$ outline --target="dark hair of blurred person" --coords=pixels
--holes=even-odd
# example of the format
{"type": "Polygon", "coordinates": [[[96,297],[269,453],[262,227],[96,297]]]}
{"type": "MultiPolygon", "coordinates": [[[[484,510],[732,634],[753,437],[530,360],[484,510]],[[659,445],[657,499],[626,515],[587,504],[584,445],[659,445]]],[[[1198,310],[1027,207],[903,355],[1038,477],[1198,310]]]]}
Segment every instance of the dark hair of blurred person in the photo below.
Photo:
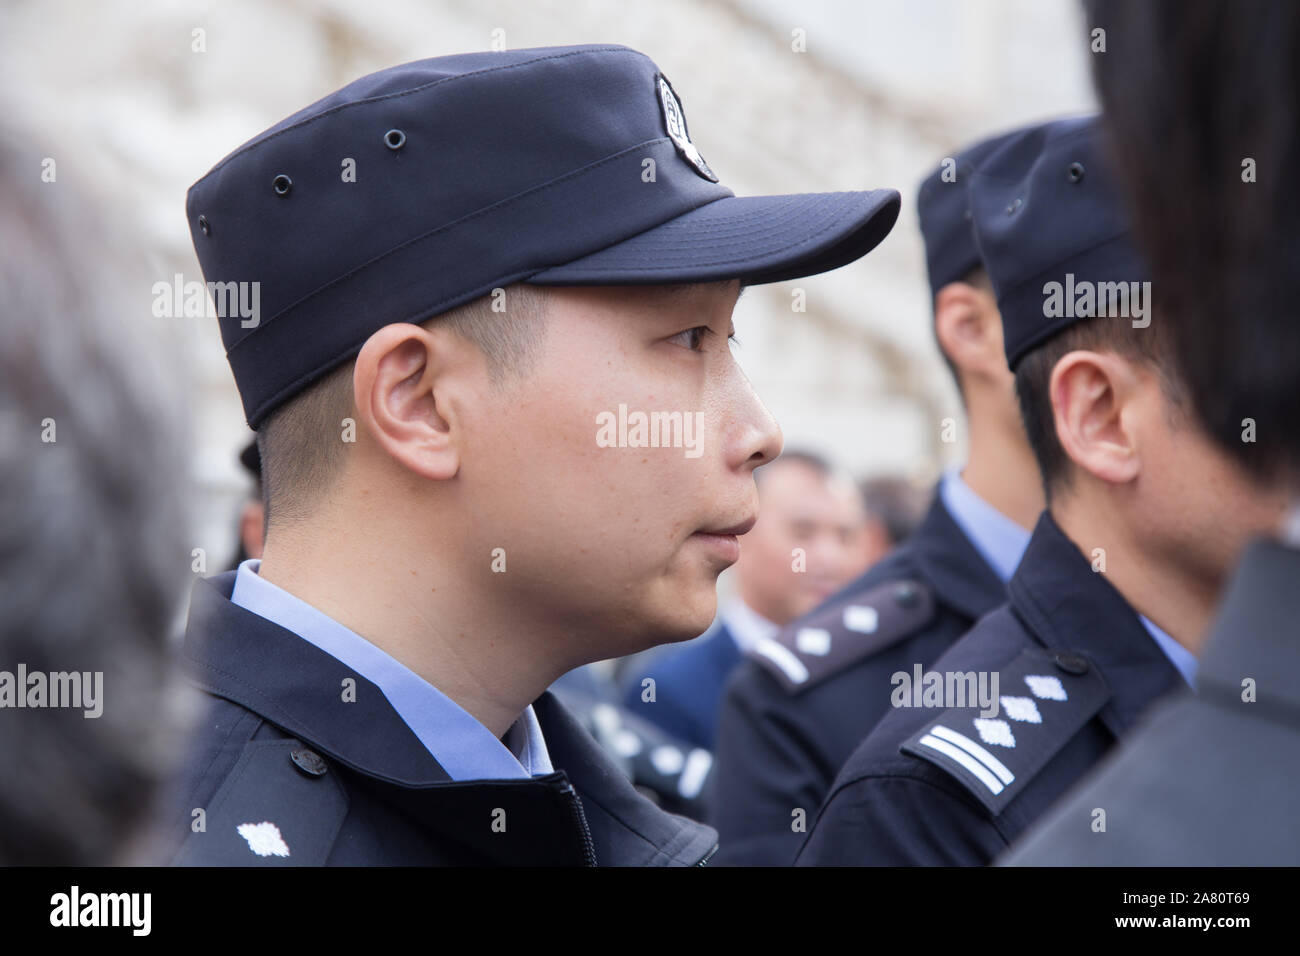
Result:
{"type": "Polygon", "coordinates": [[[1292,177],[1300,165],[1300,5],[1259,0],[1225,3],[1093,1],[1088,7],[1090,25],[1105,29],[1108,52],[1093,54],[1094,74],[1139,237],[1152,269],[1154,286],[1180,324],[1177,344],[1196,411],[1220,444],[1243,464],[1261,474],[1300,473],[1300,326],[1293,287],[1300,270],[1300,196],[1292,177]],[[1247,418],[1254,423],[1256,441],[1242,440],[1247,418]]]}
{"type": "Polygon", "coordinates": [[[923,519],[928,502],[929,490],[920,488],[906,479],[895,476],[879,476],[859,481],[859,487],[872,527],[868,539],[880,551],[867,561],[869,566],[912,534],[923,519]]]}
{"type": "Polygon", "coordinates": [[[260,453],[256,440],[251,440],[240,452],[240,463],[253,480],[250,493],[241,504],[237,524],[237,552],[232,562],[227,565],[227,570],[235,570],[244,560],[262,557],[266,526],[266,512],[260,453]]]}
{"type": "MultiPolygon", "coordinates": [[[[184,457],[156,383],[166,374],[154,366],[152,346],[140,341],[138,316],[149,317],[148,280],[136,281],[109,220],[74,184],[42,181],[44,153],[7,121],[0,141],[0,501],[0,669],[11,673],[102,672],[96,717],[79,707],[0,707],[0,865],[96,865],[142,861],[142,822],[170,752],[168,629],[178,608],[190,560],[183,503],[184,457]]],[[[57,154],[56,175],[74,169],[73,153],[57,154]]],[[[40,701],[14,679],[11,688],[26,701],[40,701]]]]}

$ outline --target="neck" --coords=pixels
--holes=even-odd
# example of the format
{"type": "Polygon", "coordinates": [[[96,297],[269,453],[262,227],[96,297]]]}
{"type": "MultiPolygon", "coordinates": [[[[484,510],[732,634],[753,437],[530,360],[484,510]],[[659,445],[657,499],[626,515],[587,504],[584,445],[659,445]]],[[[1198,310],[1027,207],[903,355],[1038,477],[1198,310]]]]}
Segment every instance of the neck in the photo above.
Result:
{"type": "Polygon", "coordinates": [[[509,610],[518,603],[482,593],[485,585],[465,572],[468,567],[484,563],[458,560],[454,553],[432,557],[413,540],[414,526],[377,531],[367,525],[364,534],[336,516],[320,516],[305,526],[286,531],[273,528],[266,542],[260,573],[262,577],[326,614],[393,657],[435,687],[500,738],[524,710],[561,672],[538,651],[555,643],[532,622],[515,621],[509,610]],[[402,555],[421,555],[419,560],[403,560],[402,555]]]}
{"type": "Polygon", "coordinates": [[[1185,648],[1199,656],[1205,641],[1222,582],[1207,581],[1173,562],[1150,553],[1131,531],[1132,524],[1102,502],[1084,500],[1086,494],[1055,494],[1050,509],[1054,520],[1090,563],[1095,563],[1094,548],[1105,549],[1105,576],[1136,614],[1144,616],[1185,648]]]}
{"type": "Polygon", "coordinates": [[[968,461],[961,473],[962,480],[986,502],[1026,530],[1032,530],[1044,507],[1044,499],[1037,465],[1025,439],[1020,434],[1008,435],[992,415],[980,414],[973,407],[968,417],[970,424],[970,448],[968,461]]]}

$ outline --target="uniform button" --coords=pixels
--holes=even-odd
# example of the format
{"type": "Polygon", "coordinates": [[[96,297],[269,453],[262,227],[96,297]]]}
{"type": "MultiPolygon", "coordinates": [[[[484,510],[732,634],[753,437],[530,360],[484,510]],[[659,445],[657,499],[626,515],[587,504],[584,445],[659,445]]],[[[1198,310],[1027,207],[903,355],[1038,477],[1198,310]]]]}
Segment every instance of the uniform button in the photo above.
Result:
{"type": "Polygon", "coordinates": [[[1076,675],[1082,675],[1088,672],[1090,668],[1088,660],[1080,655],[1069,652],[1057,652],[1054,657],[1054,661],[1057,667],[1068,674],[1076,675]]]}
{"type": "Polygon", "coordinates": [[[903,583],[896,588],[894,594],[895,600],[902,607],[907,608],[916,607],[920,600],[920,593],[916,586],[910,583],[903,583]]]}
{"type": "Polygon", "coordinates": [[[291,760],[298,769],[308,776],[317,777],[324,775],[327,771],[327,765],[323,758],[312,750],[305,748],[296,748],[291,753],[291,760]]]}

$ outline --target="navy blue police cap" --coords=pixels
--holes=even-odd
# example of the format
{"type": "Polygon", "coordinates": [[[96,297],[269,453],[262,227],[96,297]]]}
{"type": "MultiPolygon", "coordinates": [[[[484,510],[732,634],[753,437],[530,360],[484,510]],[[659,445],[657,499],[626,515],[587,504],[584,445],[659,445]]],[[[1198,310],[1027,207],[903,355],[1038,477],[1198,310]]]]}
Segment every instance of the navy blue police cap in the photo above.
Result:
{"type": "Polygon", "coordinates": [[[356,353],[374,331],[395,321],[420,322],[516,281],[540,285],[678,284],[740,278],[746,285],[782,281],[836,269],[866,254],[889,233],[898,215],[900,196],[894,189],[738,198],[718,180],[689,135],[680,100],[654,62],[639,52],[612,44],[468,53],[418,61],[369,75],[292,115],[231,153],[189,189],[186,214],[207,284],[257,282],[259,310],[256,320],[217,307],[223,340],[250,426],[257,427],[277,406],[356,353]]]}
{"type": "Polygon", "coordinates": [[[969,188],[972,175],[984,159],[1015,133],[1007,133],[977,142],[952,157],[945,158],[932,173],[923,180],[918,189],[917,208],[919,223],[925,245],[927,269],[932,295],[936,296],[945,285],[962,279],[981,264],[972,229],[969,188]]]}
{"type": "Polygon", "coordinates": [[[1150,281],[1149,272],[1134,243],[1119,187],[1112,170],[1098,117],[1089,116],[1035,125],[1010,137],[982,163],[972,179],[971,196],[974,230],[980,255],[991,280],[1003,320],[1004,348],[1012,371],[1023,356],[1069,326],[1090,317],[1067,303],[1065,309],[1047,308],[1050,284],[1057,283],[1063,299],[1072,299],[1071,290],[1108,283],[1150,281]]]}

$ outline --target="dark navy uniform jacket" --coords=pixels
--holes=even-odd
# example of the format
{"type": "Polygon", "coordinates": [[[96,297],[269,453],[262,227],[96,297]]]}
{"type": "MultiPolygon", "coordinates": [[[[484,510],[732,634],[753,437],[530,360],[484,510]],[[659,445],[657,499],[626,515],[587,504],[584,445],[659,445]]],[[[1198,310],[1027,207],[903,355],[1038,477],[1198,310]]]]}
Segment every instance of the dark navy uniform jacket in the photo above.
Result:
{"type": "Polygon", "coordinates": [[[633,674],[625,690],[624,705],[628,710],[691,745],[712,751],[719,702],[726,679],[741,659],[739,647],[727,627],[720,622],[712,631],[679,647],[670,648],[652,659],[644,675],[633,674]],[[646,677],[655,679],[655,701],[643,701],[641,681],[646,677]]]}
{"type": "Polygon", "coordinates": [[[1300,549],[1260,540],[1246,550],[1207,642],[1197,677],[1197,692],[1177,695],[1154,708],[1148,719],[1079,790],[1032,829],[1000,863],[1005,865],[1300,866],[1300,823],[1295,793],[1300,757],[1300,549]]]}
{"type": "Polygon", "coordinates": [[[985,716],[979,705],[962,707],[893,707],[842,768],[796,861],[797,865],[983,865],[991,862],[1095,766],[1155,700],[1186,683],[1125,600],[1044,511],[1009,588],[1009,602],[986,616],[932,666],[937,674],[999,674],[997,716],[985,716]]]}
{"type": "Polygon", "coordinates": [[[662,811],[635,790],[617,766],[548,692],[533,703],[555,773],[527,779],[453,782],[375,686],[309,642],[229,601],[236,575],[232,572],[196,583],[183,654],[189,672],[211,699],[191,741],[186,771],[171,790],[179,848],[172,862],[182,865],[490,865],[690,865],[707,861],[716,847],[716,834],[708,827],[662,811]],[[356,680],[356,701],[340,703],[343,679],[356,680]]]}
{"type": "Polygon", "coordinates": [[[951,517],[938,493],[917,531],[868,572],[816,610],[784,630],[775,641],[739,664],[726,688],[718,719],[714,766],[706,799],[709,821],[721,834],[717,863],[790,865],[839,768],[888,709],[892,673],[935,661],[982,615],[1007,599],[1003,583],[951,517]],[[802,826],[795,827],[795,810],[803,810],[802,826]]]}

